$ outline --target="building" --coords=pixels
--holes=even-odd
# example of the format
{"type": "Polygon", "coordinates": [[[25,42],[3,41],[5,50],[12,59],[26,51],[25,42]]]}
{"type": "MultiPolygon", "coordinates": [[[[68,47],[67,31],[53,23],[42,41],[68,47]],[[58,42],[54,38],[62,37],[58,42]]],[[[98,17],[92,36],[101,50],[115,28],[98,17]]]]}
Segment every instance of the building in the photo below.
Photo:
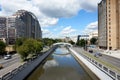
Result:
{"type": "Polygon", "coordinates": [[[68,43],[70,40],[71,42],[71,38],[70,37],[66,37],[65,36],[64,41],[68,43]]]}
{"type": "Polygon", "coordinates": [[[102,0],[98,5],[98,29],[99,43],[99,47],[102,48],[109,49],[111,50],[120,49],[120,19],[119,21],[120,17],[120,0],[102,0]]]}
{"type": "Polygon", "coordinates": [[[38,39],[42,38],[42,33],[40,25],[38,20],[36,16],[32,13],[28,11],[24,10],[18,10],[16,13],[9,17],[3,17],[5,18],[0,17],[0,38],[5,38],[6,42],[9,44],[14,44],[17,37],[18,38],[24,38],[22,37],[27,38],[31,38],[38,39]],[[2,29],[3,28],[5,29],[2,29]]]}
{"type": "Polygon", "coordinates": [[[5,39],[7,38],[7,34],[6,23],[6,17],[0,17],[0,40],[1,40],[5,42],[7,41],[5,39]]]}
{"type": "Polygon", "coordinates": [[[92,38],[98,38],[98,32],[91,32],[89,35],[89,40],[92,38]]]}
{"type": "Polygon", "coordinates": [[[16,16],[16,36],[19,37],[34,38],[34,39],[41,38],[42,38],[42,34],[41,29],[39,22],[37,18],[33,13],[23,10],[19,10],[12,16],[16,16]]]}

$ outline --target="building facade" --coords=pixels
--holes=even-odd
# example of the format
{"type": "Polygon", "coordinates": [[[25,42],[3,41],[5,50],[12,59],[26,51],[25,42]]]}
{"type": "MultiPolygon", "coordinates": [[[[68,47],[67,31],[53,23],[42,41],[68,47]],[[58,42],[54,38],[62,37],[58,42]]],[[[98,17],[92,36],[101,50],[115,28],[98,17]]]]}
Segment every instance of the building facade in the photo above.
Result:
{"type": "Polygon", "coordinates": [[[5,17],[5,19],[1,17],[0,18],[0,38],[5,38],[7,43],[10,44],[14,44],[14,43],[17,37],[18,38],[31,38],[38,39],[42,38],[42,33],[40,25],[38,20],[34,14],[25,10],[18,10],[16,13],[9,17],[5,17]],[[3,33],[2,35],[3,31],[2,27],[4,27],[5,31],[4,32],[4,36],[3,33]]]}
{"type": "Polygon", "coordinates": [[[12,15],[15,16],[16,16],[16,36],[19,37],[33,38],[35,39],[39,38],[42,38],[42,34],[41,29],[39,22],[37,18],[33,13],[23,10],[19,10],[14,14],[12,15]]]}
{"type": "Polygon", "coordinates": [[[98,20],[98,24],[99,22],[98,27],[98,31],[99,33],[98,32],[99,38],[99,47],[106,47],[106,48],[111,50],[120,49],[120,19],[119,21],[120,17],[120,0],[102,0],[101,3],[98,4],[98,13],[99,11],[98,20]],[[106,41],[103,42],[106,42],[106,46],[102,44],[102,39],[101,37],[105,35],[102,34],[104,29],[106,29],[104,32],[107,34],[105,34],[106,36],[106,41]],[[101,10],[101,8],[103,8],[104,6],[105,10],[101,10]],[[102,13],[102,16],[101,15],[100,13],[102,13]],[[102,3],[105,2],[104,4],[102,3]],[[106,22],[101,22],[104,21],[106,22]],[[104,17],[102,18],[100,17],[104,17]],[[104,27],[105,25],[105,28],[104,27]]]}
{"type": "Polygon", "coordinates": [[[7,41],[5,39],[7,38],[7,34],[6,23],[6,17],[0,17],[0,40],[5,41],[3,42],[7,41]]]}
{"type": "Polygon", "coordinates": [[[102,0],[98,5],[98,44],[100,48],[108,49],[107,48],[107,33],[106,20],[106,16],[107,18],[106,13],[106,0],[102,0]]]}

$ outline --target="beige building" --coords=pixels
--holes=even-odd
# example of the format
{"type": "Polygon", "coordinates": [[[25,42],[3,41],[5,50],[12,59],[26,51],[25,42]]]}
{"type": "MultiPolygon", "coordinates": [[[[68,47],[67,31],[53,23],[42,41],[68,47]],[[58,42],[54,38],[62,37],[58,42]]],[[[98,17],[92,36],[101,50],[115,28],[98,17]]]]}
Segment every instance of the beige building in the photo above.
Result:
{"type": "Polygon", "coordinates": [[[98,30],[99,42],[99,46],[100,48],[111,49],[109,50],[113,49],[112,50],[116,49],[120,49],[120,19],[119,21],[120,17],[120,0],[102,0],[98,5],[98,30]]]}

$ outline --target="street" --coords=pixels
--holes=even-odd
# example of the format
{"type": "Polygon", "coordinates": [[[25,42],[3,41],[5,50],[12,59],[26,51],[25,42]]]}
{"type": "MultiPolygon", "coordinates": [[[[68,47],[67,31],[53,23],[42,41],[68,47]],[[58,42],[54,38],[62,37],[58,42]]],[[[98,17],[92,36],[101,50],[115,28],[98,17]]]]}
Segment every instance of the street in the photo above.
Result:
{"type": "Polygon", "coordinates": [[[14,54],[13,56],[12,54],[12,58],[7,60],[2,59],[4,58],[0,59],[0,64],[2,64],[4,68],[5,68],[14,64],[18,62],[20,62],[20,58],[18,54],[14,54]]]}
{"type": "MultiPolygon", "coordinates": [[[[98,57],[98,58],[103,61],[107,62],[119,68],[120,68],[120,59],[116,58],[103,54],[101,54],[103,55],[98,57]]],[[[78,52],[83,53],[83,49],[82,49],[78,47],[76,47],[72,48],[78,52]]],[[[94,54],[97,52],[101,52],[99,50],[95,50],[94,48],[93,53],[88,53],[91,54],[94,56],[94,54]]]]}
{"type": "MultiPolygon", "coordinates": [[[[102,56],[99,56],[99,60],[100,59],[109,63],[118,67],[120,67],[120,59],[113,57],[108,55],[102,54],[102,56]]],[[[91,49],[93,50],[93,53],[90,53],[94,55],[98,52],[102,53],[99,49],[95,48],[91,49]]]]}

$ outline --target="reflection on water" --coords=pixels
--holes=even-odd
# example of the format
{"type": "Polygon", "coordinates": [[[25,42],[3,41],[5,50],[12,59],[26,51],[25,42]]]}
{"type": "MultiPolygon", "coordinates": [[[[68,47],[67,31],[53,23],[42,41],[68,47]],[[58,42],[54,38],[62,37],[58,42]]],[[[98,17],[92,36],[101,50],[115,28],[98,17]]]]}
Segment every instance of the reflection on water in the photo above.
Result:
{"type": "Polygon", "coordinates": [[[63,48],[59,48],[57,49],[56,49],[54,53],[47,58],[44,64],[39,66],[28,78],[27,80],[92,80],[91,78],[78,63],[74,58],[68,51],[67,49],[63,48]]]}

